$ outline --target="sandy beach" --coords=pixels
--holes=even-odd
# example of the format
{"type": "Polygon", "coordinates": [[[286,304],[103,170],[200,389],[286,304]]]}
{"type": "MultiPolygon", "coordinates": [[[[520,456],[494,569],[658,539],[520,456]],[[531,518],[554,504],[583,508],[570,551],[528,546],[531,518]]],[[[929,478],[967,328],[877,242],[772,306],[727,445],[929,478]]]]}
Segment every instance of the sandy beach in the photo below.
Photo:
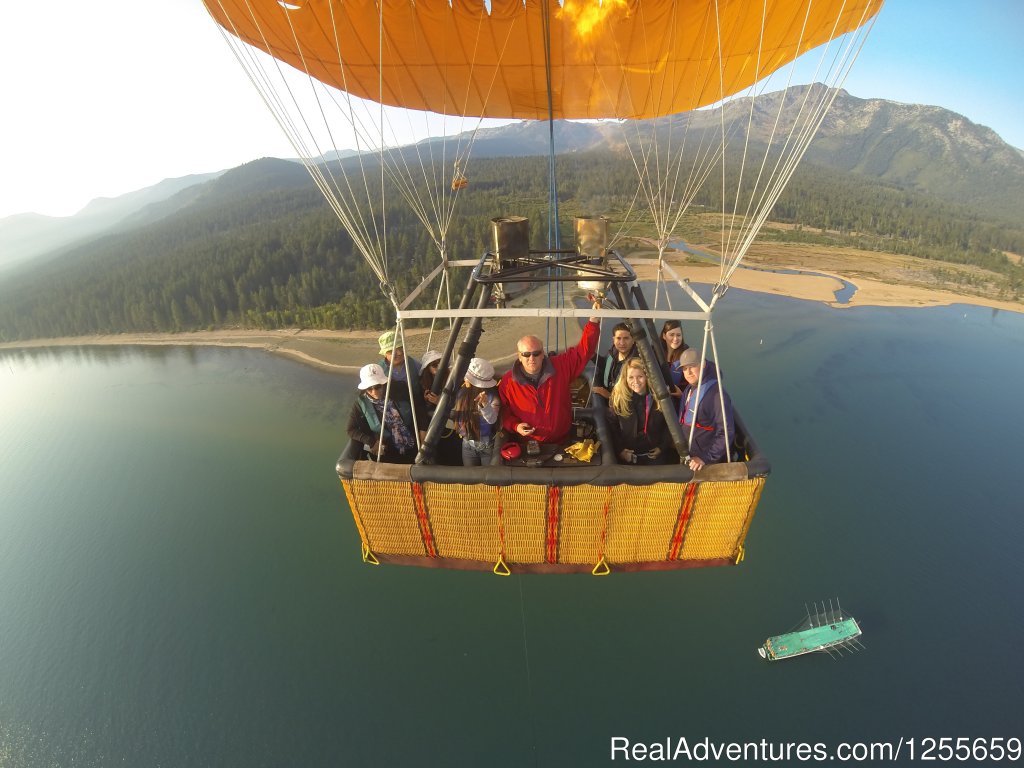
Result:
{"type": "MultiPolygon", "coordinates": [[[[811,270],[821,275],[786,274],[750,268],[737,270],[730,282],[731,287],[823,303],[838,309],[875,306],[911,307],[943,306],[953,304],[964,304],[995,308],[1016,312],[1024,312],[1024,304],[956,293],[952,291],[915,285],[895,283],[863,275],[844,274],[805,264],[772,264],[765,269],[811,270]],[[843,280],[854,285],[856,290],[848,302],[840,304],[835,301],[835,291],[843,287],[843,280]]],[[[713,282],[718,273],[718,266],[685,265],[673,267],[680,276],[694,282],[713,282]]]]}
{"type": "MultiPolygon", "coordinates": [[[[259,349],[324,370],[342,373],[356,373],[360,367],[379,358],[377,340],[380,331],[336,331],[301,329],[271,330],[226,329],[183,333],[118,334],[38,339],[9,343],[0,343],[0,350],[76,346],[196,346],[235,347],[259,349]]],[[[493,361],[499,368],[508,366],[515,357],[515,342],[526,333],[544,334],[544,320],[525,320],[517,317],[516,321],[500,321],[487,328],[481,338],[479,354],[493,361]]],[[[431,340],[428,329],[406,329],[406,348],[417,359],[429,348],[442,350],[447,339],[447,332],[435,332],[431,340]]]]}
{"type": "MultiPolygon", "coordinates": [[[[864,259],[856,260],[856,268],[837,270],[835,263],[819,260],[809,264],[799,258],[785,258],[786,254],[752,254],[752,266],[759,268],[737,270],[730,284],[735,288],[823,303],[839,309],[869,306],[925,307],[962,303],[1024,313],[1024,304],[1000,301],[911,284],[899,284],[879,279],[881,270],[888,272],[894,268],[895,256],[871,259],[872,269],[866,268],[864,259]],[[835,303],[835,291],[843,286],[841,279],[855,285],[857,289],[847,304],[835,303]],[[809,270],[820,274],[780,274],[766,269],[809,270]]],[[[242,347],[259,349],[328,371],[354,373],[365,363],[378,359],[376,338],[381,331],[336,331],[297,329],[275,330],[223,329],[183,333],[119,334],[56,338],[0,343],[0,349],[76,346],[109,346],[114,345],[242,347]]],[[[528,332],[543,337],[545,322],[542,318],[515,318],[486,323],[478,354],[493,361],[499,369],[508,366],[514,358],[516,340],[528,332]]],[[[688,262],[673,255],[668,261],[680,278],[696,283],[714,283],[720,270],[715,265],[688,262]]],[[[442,349],[447,338],[446,329],[431,336],[428,329],[405,330],[407,350],[417,358],[429,348],[442,349]]],[[[530,304],[535,306],[543,303],[544,290],[539,288],[530,304]]],[[[638,273],[643,279],[648,270],[640,269],[638,273]]]]}

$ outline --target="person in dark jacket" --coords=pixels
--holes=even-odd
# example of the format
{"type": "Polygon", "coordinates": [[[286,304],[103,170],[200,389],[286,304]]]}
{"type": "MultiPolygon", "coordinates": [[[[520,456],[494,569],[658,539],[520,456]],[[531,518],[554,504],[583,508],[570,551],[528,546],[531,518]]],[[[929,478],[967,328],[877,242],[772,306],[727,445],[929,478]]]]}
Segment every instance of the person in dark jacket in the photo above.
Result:
{"type": "Polygon", "coordinates": [[[439,401],[439,395],[432,394],[432,387],[442,356],[438,351],[428,350],[422,357],[419,363],[420,370],[419,381],[420,391],[424,399],[424,403],[428,420],[432,417],[439,401]]]}
{"type": "MultiPolygon", "coordinates": [[[[428,429],[435,415],[436,408],[441,396],[433,394],[432,389],[433,382],[441,362],[442,354],[434,350],[427,350],[419,361],[420,374],[419,379],[419,391],[422,396],[422,406],[424,410],[425,421],[418,424],[421,430],[428,429]]],[[[455,431],[446,427],[441,433],[436,447],[435,456],[436,461],[442,465],[455,466],[462,465],[462,440],[455,431]]]]}
{"type": "Polygon", "coordinates": [[[663,369],[664,378],[672,396],[678,399],[681,394],[681,390],[685,383],[683,379],[682,372],[679,362],[680,357],[689,347],[685,342],[681,322],[677,320],[667,320],[663,325],[660,335],[664,354],[665,363],[663,369]]]}
{"type": "Polygon", "coordinates": [[[727,448],[732,445],[735,432],[735,421],[731,400],[718,381],[718,370],[713,362],[705,361],[702,372],[699,353],[694,349],[687,349],[680,358],[680,365],[686,385],[683,389],[680,405],[680,423],[689,441],[689,467],[694,471],[699,471],[704,465],[727,461],[727,448]]]}
{"type": "Polygon", "coordinates": [[[612,390],[611,405],[608,415],[608,422],[615,451],[620,461],[629,464],[663,464],[670,447],[670,437],[664,415],[656,399],[649,390],[647,373],[642,361],[637,357],[626,361],[619,378],[612,390]]]}
{"type": "Polygon", "coordinates": [[[397,400],[409,400],[409,381],[412,381],[412,395],[417,408],[417,417],[425,405],[422,391],[419,385],[421,371],[418,361],[413,358],[406,358],[401,338],[395,331],[386,331],[378,337],[380,359],[377,363],[391,380],[391,396],[397,400]]]}
{"type": "MultiPolygon", "coordinates": [[[[411,464],[415,460],[417,444],[413,418],[413,406],[406,400],[390,398],[384,406],[388,379],[381,367],[376,364],[368,364],[360,370],[359,393],[350,413],[347,430],[351,439],[364,445],[368,458],[385,462],[411,464]]],[[[423,414],[417,414],[417,418],[423,419],[423,414]]],[[[397,388],[392,382],[392,392],[397,388]]]]}
{"type": "Polygon", "coordinates": [[[612,389],[620,377],[620,373],[626,360],[637,357],[638,353],[633,337],[626,323],[621,322],[613,327],[612,344],[607,355],[598,357],[596,364],[596,373],[595,380],[592,390],[592,396],[597,394],[597,407],[603,407],[609,404],[612,389]]]}

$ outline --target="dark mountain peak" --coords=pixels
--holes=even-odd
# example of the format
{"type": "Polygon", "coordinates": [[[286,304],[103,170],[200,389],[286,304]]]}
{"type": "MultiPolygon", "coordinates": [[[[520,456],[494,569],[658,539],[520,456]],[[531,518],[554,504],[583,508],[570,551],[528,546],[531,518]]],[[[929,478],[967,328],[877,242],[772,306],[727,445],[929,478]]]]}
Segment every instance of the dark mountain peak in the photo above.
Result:
{"type": "MultiPolygon", "coordinates": [[[[839,88],[828,92],[827,86],[817,83],[755,96],[733,100],[727,105],[726,119],[738,142],[746,129],[747,115],[751,115],[750,136],[753,141],[767,142],[773,131],[787,131],[797,110],[791,108],[805,100],[810,104],[834,96],[832,105],[806,155],[807,162],[876,179],[1014,221],[1024,220],[1024,153],[1003,141],[993,130],[939,106],[908,104],[876,98],[861,99],[839,88]],[[783,117],[776,130],[776,115],[783,117]],[[786,108],[780,111],[780,102],[785,99],[786,108]]],[[[682,115],[677,119],[701,130],[720,122],[720,108],[682,115]]]]}
{"type": "Polygon", "coordinates": [[[313,182],[306,169],[300,162],[266,157],[249,162],[225,172],[214,182],[207,185],[206,194],[216,196],[241,196],[270,189],[291,188],[305,186],[312,186],[313,182]]]}
{"type": "Polygon", "coordinates": [[[993,213],[1003,218],[1017,220],[1024,218],[1024,154],[1001,139],[992,129],[975,123],[964,116],[938,106],[907,104],[880,99],[862,99],[842,93],[835,101],[807,155],[812,162],[870,177],[993,213]]]}
{"type": "Polygon", "coordinates": [[[836,101],[823,126],[823,135],[827,135],[827,131],[839,128],[865,130],[871,128],[884,131],[907,131],[942,144],[951,149],[958,145],[964,149],[984,152],[999,151],[1011,156],[1019,153],[1004,141],[991,128],[974,123],[965,116],[939,106],[908,104],[881,99],[862,99],[843,93],[836,101]]]}
{"type": "MultiPolygon", "coordinates": [[[[519,121],[504,126],[482,129],[478,131],[473,144],[473,158],[496,157],[523,157],[547,155],[549,147],[549,125],[542,121],[519,121]]],[[[608,142],[600,123],[579,122],[559,120],[555,122],[554,134],[557,153],[583,151],[604,145],[608,142]]]]}

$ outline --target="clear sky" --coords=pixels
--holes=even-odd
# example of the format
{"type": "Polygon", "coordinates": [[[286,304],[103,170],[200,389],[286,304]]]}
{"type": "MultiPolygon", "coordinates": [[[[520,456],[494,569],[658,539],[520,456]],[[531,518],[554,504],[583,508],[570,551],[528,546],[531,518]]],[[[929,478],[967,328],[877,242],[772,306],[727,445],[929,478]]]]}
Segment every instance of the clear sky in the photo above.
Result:
{"type": "MultiPolygon", "coordinates": [[[[226,169],[263,156],[291,157],[295,154],[270,116],[198,0],[29,0],[5,3],[0,41],[0,217],[28,211],[57,215],[73,215],[95,197],[111,197],[155,184],[161,179],[226,169]]],[[[888,0],[845,87],[854,96],[943,106],[993,129],[1011,144],[1024,149],[1024,0],[888,0]]]]}

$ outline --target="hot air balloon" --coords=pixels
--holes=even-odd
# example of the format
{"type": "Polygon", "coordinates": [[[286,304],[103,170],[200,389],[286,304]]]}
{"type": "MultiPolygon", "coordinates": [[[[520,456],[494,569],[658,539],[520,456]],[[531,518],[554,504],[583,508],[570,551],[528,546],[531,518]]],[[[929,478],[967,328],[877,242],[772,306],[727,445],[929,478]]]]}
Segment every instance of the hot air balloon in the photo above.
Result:
{"type": "MultiPolygon", "coordinates": [[[[206,7],[368,264],[394,310],[397,345],[409,321],[448,320],[448,336],[434,390],[441,400],[412,466],[367,461],[359,446],[349,445],[337,466],[367,562],[492,570],[498,574],[652,570],[738,563],[770,466],[737,414],[733,457],[693,472],[686,465],[620,466],[613,450],[600,450],[591,462],[495,454],[494,463],[483,468],[439,465],[436,445],[486,319],[542,316],[556,322],[592,315],[566,297],[566,289],[605,294],[611,306],[596,313],[603,318],[627,317],[663,411],[673,412],[653,324],[656,318],[703,322],[700,361],[719,358],[712,319],[729,283],[816,132],[882,6],[879,0],[404,0],[204,0],[206,7]],[[561,247],[554,139],[549,149],[549,240],[546,250],[530,249],[526,219],[495,215],[484,255],[452,253],[447,234],[461,195],[472,194],[472,147],[491,120],[589,120],[617,132],[622,153],[636,171],[635,209],[646,209],[658,258],[628,261],[615,247],[636,215],[632,206],[616,233],[598,210],[574,219],[575,244],[561,247]],[[712,177],[721,190],[718,280],[706,297],[675,273],[664,256],[696,194],[712,177]],[[394,277],[404,266],[390,244],[387,211],[399,195],[427,230],[437,251],[436,268],[402,296],[394,277]],[[538,283],[557,287],[544,307],[510,307],[507,299],[516,286],[538,283]],[[668,284],[694,303],[690,310],[672,308],[668,284]],[[653,290],[636,276],[639,265],[654,270],[653,290]],[[465,282],[460,302],[451,302],[452,285],[465,282]],[[416,304],[436,294],[433,310],[416,304]]],[[[610,445],[606,420],[600,408],[576,410],[573,437],[610,445]]],[[[692,437],[670,418],[675,449],[684,457],[692,437]]]]}

